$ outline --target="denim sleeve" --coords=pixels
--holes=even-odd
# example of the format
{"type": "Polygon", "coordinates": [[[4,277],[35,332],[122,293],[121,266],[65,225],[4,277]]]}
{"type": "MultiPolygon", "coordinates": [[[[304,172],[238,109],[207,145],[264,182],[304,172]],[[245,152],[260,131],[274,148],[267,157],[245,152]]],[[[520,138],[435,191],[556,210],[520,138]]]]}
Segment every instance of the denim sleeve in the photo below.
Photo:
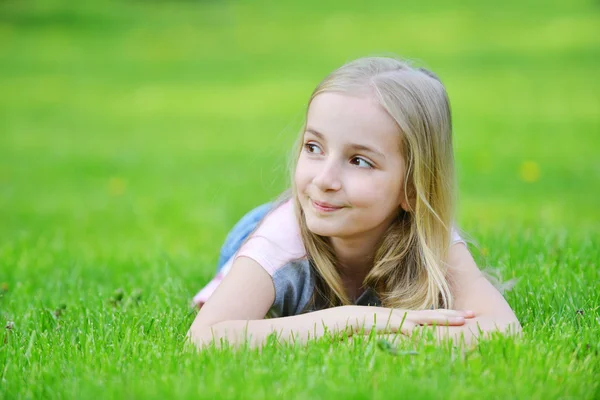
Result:
{"type": "Polygon", "coordinates": [[[273,276],[273,280],[275,291],[275,297],[274,302],[268,313],[269,318],[274,318],[297,315],[303,313],[306,309],[311,299],[315,286],[315,281],[308,259],[295,260],[290,262],[275,272],[273,276]]]}
{"type": "Polygon", "coordinates": [[[220,253],[217,265],[217,272],[221,269],[226,262],[232,257],[239,248],[243,242],[256,227],[262,219],[270,210],[272,206],[272,203],[266,203],[253,209],[244,215],[234,226],[228,233],[220,251],[220,253]]]}

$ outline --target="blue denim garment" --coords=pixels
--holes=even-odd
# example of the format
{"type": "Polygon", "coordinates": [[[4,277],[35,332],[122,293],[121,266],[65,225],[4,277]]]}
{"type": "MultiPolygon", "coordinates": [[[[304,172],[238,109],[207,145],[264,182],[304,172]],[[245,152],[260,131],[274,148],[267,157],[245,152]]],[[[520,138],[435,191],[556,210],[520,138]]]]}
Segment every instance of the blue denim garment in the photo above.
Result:
{"type": "MultiPolygon", "coordinates": [[[[295,260],[280,269],[274,276],[276,291],[276,298],[273,307],[269,313],[273,317],[295,315],[301,312],[312,295],[314,288],[313,270],[306,259],[302,260],[295,260]]],[[[275,203],[266,203],[251,210],[240,219],[229,232],[221,249],[217,266],[217,272],[221,270],[224,265],[235,253],[243,242],[263,218],[272,208],[275,203]]],[[[368,288],[356,299],[355,304],[362,305],[372,305],[381,306],[381,302],[373,289],[368,288]]],[[[433,305],[430,309],[436,309],[433,305]]]]}
{"type": "Polygon", "coordinates": [[[219,259],[217,265],[217,272],[221,269],[226,262],[234,255],[248,235],[253,231],[265,215],[271,210],[273,203],[266,203],[253,209],[244,215],[234,226],[227,235],[224,243],[220,251],[219,259]]]}

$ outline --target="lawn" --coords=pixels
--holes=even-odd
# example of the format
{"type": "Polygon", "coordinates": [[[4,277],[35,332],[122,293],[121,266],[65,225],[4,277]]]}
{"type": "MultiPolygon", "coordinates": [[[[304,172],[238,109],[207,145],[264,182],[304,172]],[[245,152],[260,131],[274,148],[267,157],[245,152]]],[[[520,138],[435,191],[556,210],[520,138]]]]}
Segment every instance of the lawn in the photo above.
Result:
{"type": "Polygon", "coordinates": [[[290,398],[495,398],[592,399],[600,397],[600,206],[600,8],[597,1],[417,2],[339,2],[159,1],[87,2],[3,0],[0,9],[0,330],[0,398],[290,398]],[[331,69],[359,56],[394,53],[422,62],[438,73],[448,88],[454,115],[454,138],[460,194],[458,224],[472,239],[471,249],[481,267],[517,284],[504,294],[523,326],[522,339],[495,337],[467,352],[435,344],[401,345],[414,352],[394,354],[379,346],[375,337],[350,343],[324,340],[300,347],[271,344],[263,350],[211,350],[196,354],[184,346],[186,332],[196,313],[189,307],[191,297],[212,277],[221,243],[230,227],[250,208],[270,200],[287,187],[286,161],[312,89],[331,69]]]}

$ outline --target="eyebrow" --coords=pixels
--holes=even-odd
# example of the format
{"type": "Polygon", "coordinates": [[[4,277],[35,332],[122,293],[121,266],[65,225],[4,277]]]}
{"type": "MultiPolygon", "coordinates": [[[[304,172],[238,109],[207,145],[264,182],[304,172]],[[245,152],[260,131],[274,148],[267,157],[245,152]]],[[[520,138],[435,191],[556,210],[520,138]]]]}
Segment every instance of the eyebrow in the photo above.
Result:
{"type": "MultiPolygon", "coordinates": [[[[373,153],[385,159],[385,155],[382,153],[370,147],[364,145],[351,143],[350,142],[349,147],[355,148],[353,149],[361,150],[373,153]]],[[[324,140],[325,140],[325,136],[321,133],[312,128],[306,128],[305,132],[310,133],[324,140]]]]}

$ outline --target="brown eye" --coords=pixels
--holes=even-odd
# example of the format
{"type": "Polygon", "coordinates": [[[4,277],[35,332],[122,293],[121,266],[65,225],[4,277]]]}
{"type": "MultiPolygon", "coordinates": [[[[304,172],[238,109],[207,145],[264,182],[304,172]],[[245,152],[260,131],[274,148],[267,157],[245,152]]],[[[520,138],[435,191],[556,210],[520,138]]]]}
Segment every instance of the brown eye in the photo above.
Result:
{"type": "Polygon", "coordinates": [[[374,167],[374,165],[368,161],[361,157],[353,157],[351,163],[354,165],[358,166],[362,168],[367,168],[369,169],[374,167]]]}
{"type": "Polygon", "coordinates": [[[307,152],[310,153],[316,154],[320,154],[320,148],[316,145],[312,143],[306,143],[304,146],[307,152]]]}

